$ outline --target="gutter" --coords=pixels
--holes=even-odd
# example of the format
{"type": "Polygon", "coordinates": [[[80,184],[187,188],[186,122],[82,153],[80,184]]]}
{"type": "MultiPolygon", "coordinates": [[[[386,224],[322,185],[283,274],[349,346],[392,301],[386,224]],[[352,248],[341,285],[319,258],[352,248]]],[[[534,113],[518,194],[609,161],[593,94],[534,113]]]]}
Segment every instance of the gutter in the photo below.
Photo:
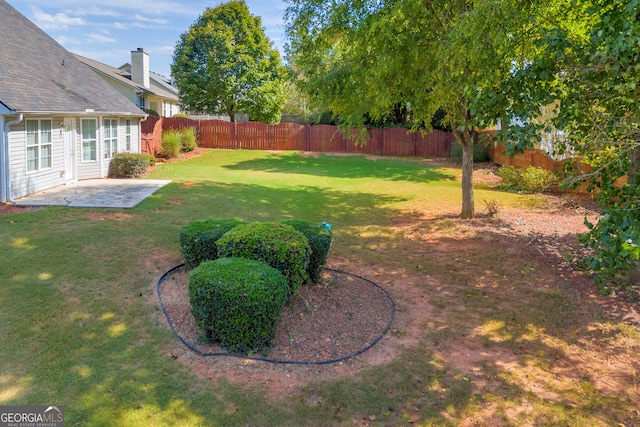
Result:
{"type": "Polygon", "coordinates": [[[3,167],[4,176],[2,180],[3,184],[0,193],[0,202],[5,203],[9,202],[15,205],[16,201],[11,196],[11,179],[10,170],[9,147],[9,136],[10,126],[18,123],[22,121],[24,116],[21,112],[16,120],[7,122],[4,126],[2,137],[2,147],[0,147],[0,162],[3,167]]]}
{"type": "Polygon", "coordinates": [[[38,115],[42,116],[45,115],[51,116],[66,115],[89,116],[114,116],[123,117],[127,116],[138,117],[143,117],[147,115],[144,113],[127,112],[107,111],[98,111],[90,109],[87,109],[80,111],[20,111],[19,114],[38,115]]]}
{"type": "Polygon", "coordinates": [[[147,114],[139,123],[139,128],[138,135],[139,141],[138,140],[139,153],[137,154],[142,154],[143,150],[142,143],[142,122],[146,121],[149,117],[150,115],[147,114]]]}

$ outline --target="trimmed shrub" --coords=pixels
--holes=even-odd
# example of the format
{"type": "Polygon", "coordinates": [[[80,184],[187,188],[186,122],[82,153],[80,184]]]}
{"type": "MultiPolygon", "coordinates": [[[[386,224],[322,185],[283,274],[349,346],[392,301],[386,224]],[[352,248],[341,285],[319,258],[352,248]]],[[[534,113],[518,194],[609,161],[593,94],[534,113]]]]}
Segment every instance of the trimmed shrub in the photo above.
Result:
{"type": "Polygon", "coordinates": [[[116,153],[111,162],[109,172],[109,176],[113,178],[135,178],[144,175],[150,165],[155,165],[155,159],[153,156],[145,154],[123,153],[116,153]]]}
{"type": "Polygon", "coordinates": [[[142,111],[149,115],[157,117],[160,117],[159,113],[155,110],[147,108],[142,108],[142,111]]]}
{"type": "Polygon", "coordinates": [[[160,152],[158,153],[160,157],[169,158],[174,158],[179,157],[180,151],[182,145],[181,136],[180,132],[174,130],[162,131],[162,140],[160,152]]]}
{"type": "Polygon", "coordinates": [[[183,118],[190,119],[190,116],[188,114],[184,113],[177,113],[173,115],[172,118],[183,118]]]}
{"type": "Polygon", "coordinates": [[[188,127],[182,129],[181,134],[181,152],[191,152],[197,148],[197,131],[195,127],[188,127]]]}
{"type": "Polygon", "coordinates": [[[213,219],[198,220],[190,222],[181,227],[179,233],[179,237],[182,253],[189,268],[194,268],[204,261],[218,259],[218,253],[216,241],[233,228],[244,223],[241,221],[233,219],[213,219]]]}
{"type": "Polygon", "coordinates": [[[157,162],[157,160],[155,156],[150,154],[141,154],[139,155],[144,156],[148,158],[150,166],[156,166],[157,162]]]}
{"type": "Polygon", "coordinates": [[[299,288],[308,278],[307,270],[309,263],[311,249],[307,240],[304,235],[289,225],[280,223],[257,222],[235,227],[216,242],[219,257],[241,257],[261,261],[283,273],[287,280],[292,296],[296,293],[299,288]]]}
{"type": "Polygon", "coordinates": [[[558,184],[558,179],[553,172],[543,169],[531,166],[525,169],[519,169],[512,166],[503,166],[497,171],[497,175],[503,179],[499,188],[508,191],[527,193],[540,193],[549,189],[558,184]]]}
{"type": "MultiPolygon", "coordinates": [[[[487,149],[483,144],[475,144],[473,147],[473,161],[481,163],[484,162],[488,162],[490,159],[487,149]]],[[[456,141],[454,141],[451,147],[451,156],[453,159],[460,160],[462,159],[462,146],[456,141]]]]}
{"type": "Polygon", "coordinates": [[[310,223],[310,222],[298,220],[287,220],[282,222],[291,226],[300,232],[306,237],[311,249],[309,265],[307,271],[309,277],[313,282],[318,283],[322,277],[322,271],[326,263],[332,241],[332,233],[323,226],[310,223]]]}
{"type": "Polygon", "coordinates": [[[289,290],[285,277],[277,270],[261,262],[242,258],[223,258],[212,261],[207,261],[201,264],[190,273],[188,289],[192,312],[196,321],[202,330],[206,341],[219,343],[223,347],[233,352],[250,353],[263,351],[270,347],[284,306],[289,296],[289,290]]]}

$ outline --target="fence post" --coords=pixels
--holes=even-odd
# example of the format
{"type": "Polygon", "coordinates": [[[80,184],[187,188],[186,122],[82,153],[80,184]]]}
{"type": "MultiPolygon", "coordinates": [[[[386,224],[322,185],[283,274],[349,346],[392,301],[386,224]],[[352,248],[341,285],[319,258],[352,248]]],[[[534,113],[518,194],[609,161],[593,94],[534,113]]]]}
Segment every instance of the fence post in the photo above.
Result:
{"type": "Polygon", "coordinates": [[[231,132],[232,146],[236,149],[240,148],[239,147],[239,144],[237,140],[236,129],[236,125],[235,121],[231,121],[230,123],[231,127],[231,132]]]}

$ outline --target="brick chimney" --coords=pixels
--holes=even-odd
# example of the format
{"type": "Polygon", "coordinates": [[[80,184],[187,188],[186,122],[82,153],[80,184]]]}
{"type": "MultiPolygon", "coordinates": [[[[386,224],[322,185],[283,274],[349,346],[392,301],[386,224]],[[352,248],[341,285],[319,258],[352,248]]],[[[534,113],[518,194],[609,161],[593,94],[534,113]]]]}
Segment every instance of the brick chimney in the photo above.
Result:
{"type": "Polygon", "coordinates": [[[137,50],[131,52],[131,77],[133,82],[144,87],[145,88],[149,88],[150,84],[149,75],[149,57],[148,53],[144,52],[144,48],[137,48],[137,50]]]}

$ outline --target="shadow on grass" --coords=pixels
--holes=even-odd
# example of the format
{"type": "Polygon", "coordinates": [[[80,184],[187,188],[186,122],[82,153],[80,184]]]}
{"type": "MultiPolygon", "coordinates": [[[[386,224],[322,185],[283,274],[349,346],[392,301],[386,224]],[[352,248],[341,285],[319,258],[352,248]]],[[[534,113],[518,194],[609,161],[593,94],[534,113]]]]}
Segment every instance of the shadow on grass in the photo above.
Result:
{"type": "Polygon", "coordinates": [[[414,217],[405,219],[413,224],[406,232],[403,249],[408,269],[401,274],[428,274],[421,287],[436,309],[425,328],[432,350],[475,385],[472,403],[493,408],[493,413],[483,413],[482,421],[488,424],[513,425],[532,420],[538,424],[636,423],[640,420],[632,412],[638,401],[633,389],[633,376],[638,364],[624,362],[625,358],[634,359],[627,340],[631,333],[617,322],[625,321],[625,313],[617,313],[617,319],[603,326],[591,295],[597,294],[597,287],[575,267],[575,257],[581,249],[574,234],[557,237],[515,230],[507,222],[480,218],[468,222],[448,215],[424,221],[414,217]],[[584,348],[601,353],[619,355],[621,362],[614,369],[619,380],[607,375],[610,360],[607,356],[587,362],[584,358],[584,348]],[[511,410],[515,405],[528,409],[517,418],[511,410]],[[430,282],[429,275],[438,280],[430,282]]]}
{"type": "Polygon", "coordinates": [[[253,184],[226,184],[210,182],[182,183],[177,182],[168,185],[141,204],[139,208],[152,214],[161,213],[165,221],[178,221],[185,223],[191,220],[213,217],[231,217],[251,221],[276,221],[284,219],[301,219],[320,223],[324,221],[337,224],[362,225],[381,222],[386,223],[394,211],[388,205],[407,200],[401,197],[337,191],[313,187],[271,188],[253,184]]]}
{"type": "Polygon", "coordinates": [[[625,349],[616,347],[617,328],[600,331],[595,321],[582,311],[584,303],[571,278],[557,268],[565,259],[562,253],[542,236],[520,236],[505,223],[487,223],[482,219],[465,222],[449,216],[425,221],[409,214],[405,217],[389,206],[405,199],[307,187],[273,189],[252,184],[175,183],[163,188],[122,219],[111,218],[108,210],[81,211],[65,209],[42,210],[0,222],[0,268],[6,275],[0,283],[0,327],[5,343],[0,349],[3,362],[0,385],[18,384],[13,395],[4,394],[0,404],[54,404],[65,406],[69,425],[354,425],[397,425],[408,423],[455,425],[477,421],[486,425],[631,423],[624,417],[633,397],[631,388],[617,390],[620,396],[600,390],[592,379],[592,372],[568,349],[588,342],[622,354],[625,349]],[[289,218],[332,222],[337,236],[335,250],[385,274],[385,283],[411,279],[410,287],[418,287],[434,307],[434,312],[419,330],[425,334],[397,360],[339,380],[313,383],[287,401],[274,400],[262,390],[224,383],[212,391],[167,354],[166,347],[175,338],[153,321],[153,305],[143,298],[150,280],[137,252],[178,252],[177,229],[190,220],[212,217],[235,217],[247,220],[274,221],[289,218]],[[399,223],[411,224],[404,234],[389,226],[399,223]],[[470,358],[461,353],[468,349],[475,354],[470,358]]]}
{"type": "Polygon", "coordinates": [[[372,178],[396,181],[421,182],[450,181],[456,178],[450,174],[443,173],[441,168],[424,163],[417,162],[401,161],[391,159],[379,158],[370,159],[363,155],[349,156],[332,156],[320,153],[317,157],[304,157],[298,154],[279,155],[271,157],[244,161],[223,167],[232,170],[238,170],[310,175],[337,178],[372,178]]]}

